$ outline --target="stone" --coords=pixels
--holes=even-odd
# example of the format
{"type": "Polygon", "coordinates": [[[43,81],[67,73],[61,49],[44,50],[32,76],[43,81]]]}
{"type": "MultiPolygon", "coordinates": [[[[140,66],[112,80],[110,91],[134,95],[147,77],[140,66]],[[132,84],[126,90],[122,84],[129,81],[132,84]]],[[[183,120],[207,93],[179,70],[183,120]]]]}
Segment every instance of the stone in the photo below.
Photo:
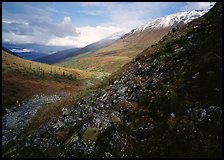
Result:
{"type": "Polygon", "coordinates": [[[171,115],[171,117],[175,118],[175,114],[173,113],[169,114],[171,115]]]}
{"type": "Polygon", "coordinates": [[[54,128],[59,128],[63,126],[63,123],[60,121],[58,121],[56,125],[55,124],[54,128]]]}
{"type": "Polygon", "coordinates": [[[67,140],[66,140],[65,144],[68,145],[75,143],[77,140],[78,142],[79,136],[78,138],[78,133],[76,132],[67,140]]]}
{"type": "Polygon", "coordinates": [[[69,109],[65,108],[63,108],[62,113],[63,111],[62,115],[65,116],[69,115],[70,113],[69,109]]]}
{"type": "Polygon", "coordinates": [[[188,39],[192,39],[193,38],[193,34],[189,36],[188,35],[188,39]]]}
{"type": "Polygon", "coordinates": [[[118,102],[115,98],[113,101],[113,103],[117,103],[118,102]]]}
{"type": "Polygon", "coordinates": [[[200,114],[200,116],[198,120],[200,121],[204,120],[204,119],[206,115],[206,111],[207,110],[203,109],[200,114]]]}
{"type": "Polygon", "coordinates": [[[114,81],[114,84],[117,84],[118,82],[118,80],[114,81]]]}
{"type": "Polygon", "coordinates": [[[32,145],[28,143],[25,143],[25,147],[28,147],[32,145]]]}

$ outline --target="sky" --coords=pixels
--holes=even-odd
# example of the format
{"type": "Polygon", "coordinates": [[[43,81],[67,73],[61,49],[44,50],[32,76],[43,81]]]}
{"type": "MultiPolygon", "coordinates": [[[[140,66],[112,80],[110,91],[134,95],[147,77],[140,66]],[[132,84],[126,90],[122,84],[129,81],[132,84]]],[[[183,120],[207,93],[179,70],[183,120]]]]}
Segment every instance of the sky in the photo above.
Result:
{"type": "Polygon", "coordinates": [[[210,2],[2,2],[2,41],[16,44],[23,43],[31,43],[47,45],[60,46],[83,47],[91,43],[93,43],[109,36],[115,33],[126,33],[133,29],[138,27],[156,18],[179,12],[204,9],[209,7],[210,2]]]}

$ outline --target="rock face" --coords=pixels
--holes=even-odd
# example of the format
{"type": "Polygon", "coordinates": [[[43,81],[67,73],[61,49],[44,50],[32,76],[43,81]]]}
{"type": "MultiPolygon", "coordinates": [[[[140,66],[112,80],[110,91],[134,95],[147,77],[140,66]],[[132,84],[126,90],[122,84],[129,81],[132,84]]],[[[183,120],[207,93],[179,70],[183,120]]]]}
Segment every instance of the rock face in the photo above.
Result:
{"type": "Polygon", "coordinates": [[[222,133],[221,129],[222,121],[222,94],[221,79],[222,65],[221,61],[222,57],[221,45],[222,17],[221,3],[217,3],[209,12],[209,13],[190,23],[182,30],[167,34],[162,40],[153,47],[145,50],[111,79],[110,84],[106,90],[102,90],[82,100],[73,106],[62,110],[62,115],[57,123],[50,122],[43,126],[36,132],[3,153],[3,157],[66,157],[70,158],[79,157],[101,157],[105,158],[122,157],[221,157],[221,147],[222,133]],[[207,72],[212,72],[208,77],[207,72]]]}

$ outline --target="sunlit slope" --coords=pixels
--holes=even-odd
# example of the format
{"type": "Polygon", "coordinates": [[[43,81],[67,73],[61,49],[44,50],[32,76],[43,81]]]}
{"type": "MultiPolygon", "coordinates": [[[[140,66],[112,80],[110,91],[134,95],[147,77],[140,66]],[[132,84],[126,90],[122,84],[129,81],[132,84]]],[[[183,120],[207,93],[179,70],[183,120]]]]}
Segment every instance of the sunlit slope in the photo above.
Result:
{"type": "Polygon", "coordinates": [[[79,79],[88,78],[94,75],[94,73],[86,71],[84,71],[76,69],[66,68],[55,66],[45,64],[23,59],[12,55],[2,50],[2,65],[3,71],[20,71],[24,73],[33,72],[37,74],[52,75],[59,75],[70,76],[79,79]]]}
{"type": "Polygon", "coordinates": [[[3,100],[2,104],[3,108],[10,108],[14,106],[16,102],[20,102],[28,99],[36,94],[56,94],[62,92],[70,92],[74,93],[79,92],[81,86],[85,85],[84,83],[86,79],[93,79],[99,76],[97,73],[76,69],[66,68],[55,66],[45,64],[23,59],[15,56],[2,50],[2,100],[3,100]]]}
{"type": "Polygon", "coordinates": [[[98,50],[90,54],[84,54],[77,57],[70,58],[63,61],[55,64],[59,66],[72,68],[88,70],[89,71],[100,71],[105,72],[112,73],[116,71],[122,67],[125,64],[129,62],[137,55],[149,46],[153,45],[154,44],[160,40],[164,35],[166,35],[171,28],[167,27],[168,28],[159,29],[151,31],[146,30],[142,32],[140,32],[125,36],[106,47],[98,50]]]}

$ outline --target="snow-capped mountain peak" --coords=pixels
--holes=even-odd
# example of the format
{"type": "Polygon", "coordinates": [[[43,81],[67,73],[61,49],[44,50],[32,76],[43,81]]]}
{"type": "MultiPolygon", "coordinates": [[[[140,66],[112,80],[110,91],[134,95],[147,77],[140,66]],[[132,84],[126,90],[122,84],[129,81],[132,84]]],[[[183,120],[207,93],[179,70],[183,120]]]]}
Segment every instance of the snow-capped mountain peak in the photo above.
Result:
{"type": "Polygon", "coordinates": [[[200,17],[209,11],[210,7],[209,9],[199,10],[195,10],[191,11],[181,12],[169,15],[164,17],[158,18],[150,22],[146,23],[146,24],[131,31],[132,33],[136,32],[140,32],[140,31],[156,29],[168,27],[173,26],[175,26],[181,22],[184,22],[182,23],[186,24],[190,22],[195,19],[199,18],[200,17]]]}

